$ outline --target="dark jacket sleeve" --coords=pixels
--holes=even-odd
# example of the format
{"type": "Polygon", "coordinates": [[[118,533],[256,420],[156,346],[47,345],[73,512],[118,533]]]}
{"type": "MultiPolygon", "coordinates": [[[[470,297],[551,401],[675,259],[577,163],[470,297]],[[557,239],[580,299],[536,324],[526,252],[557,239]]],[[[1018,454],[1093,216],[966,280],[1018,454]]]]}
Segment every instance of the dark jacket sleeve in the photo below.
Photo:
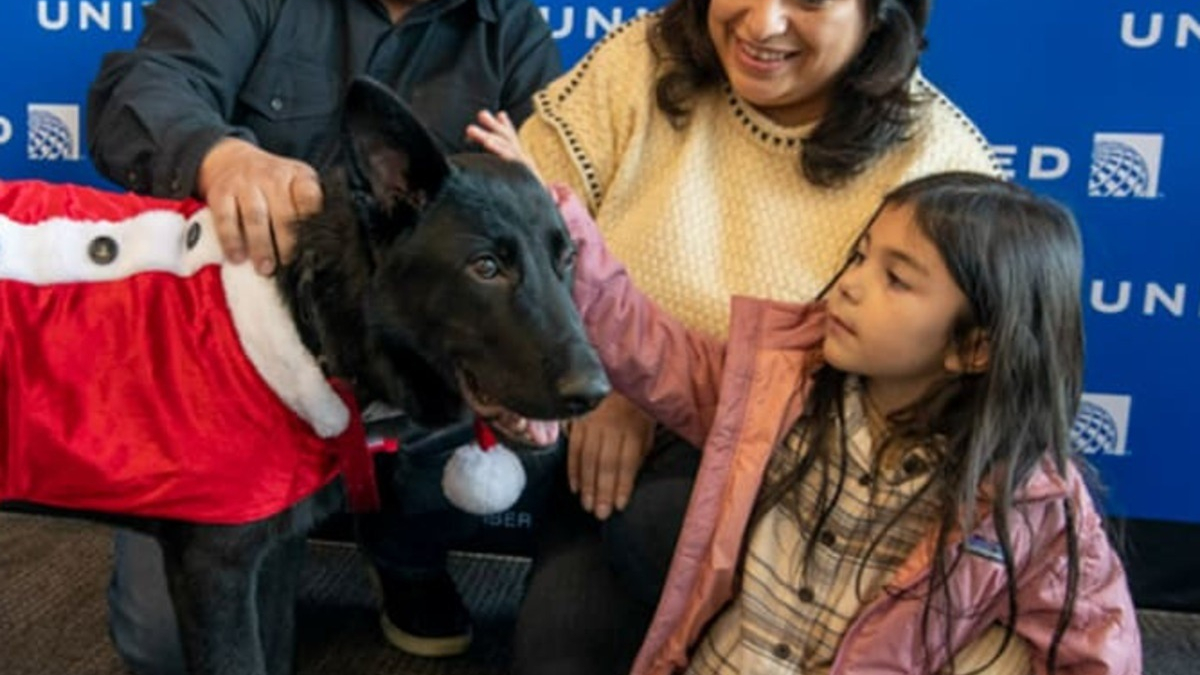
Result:
{"type": "Polygon", "coordinates": [[[199,165],[206,152],[222,137],[236,136],[255,141],[252,131],[229,124],[239,90],[275,18],[280,0],[161,0],[145,9],[145,29],[133,50],[107,54],[89,91],[86,120],[89,151],[99,173],[129,189],[158,196],[180,198],[193,194],[199,165]]]}
{"type": "Polygon", "coordinates": [[[509,60],[506,79],[502,88],[501,109],[507,112],[517,127],[532,113],[532,96],[563,73],[561,57],[548,25],[535,5],[527,0],[519,0],[515,2],[501,2],[501,11],[511,12],[517,15],[507,24],[505,57],[509,60]]]}

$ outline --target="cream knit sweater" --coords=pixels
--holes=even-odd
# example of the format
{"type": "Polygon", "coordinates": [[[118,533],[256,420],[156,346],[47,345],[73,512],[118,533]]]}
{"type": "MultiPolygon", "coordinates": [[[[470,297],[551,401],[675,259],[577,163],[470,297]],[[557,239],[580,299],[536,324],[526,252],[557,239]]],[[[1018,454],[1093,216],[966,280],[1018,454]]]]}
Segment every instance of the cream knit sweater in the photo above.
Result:
{"type": "Polygon", "coordinates": [[[639,287],[689,326],[725,336],[732,294],[788,300],[811,299],[830,281],[885,193],[906,180],[949,169],[998,173],[985,140],[971,122],[933,86],[918,76],[912,86],[927,100],[911,140],[890,151],[846,185],[831,190],[809,184],[797,161],[801,141],[813,127],[780,127],[724,89],[706,93],[697,100],[688,126],[676,131],[654,103],[656,63],[646,39],[657,16],[652,14],[617,27],[572,69],[536,96],[534,115],[521,127],[520,138],[546,181],[567,183],[584,198],[612,250],[628,267],[639,287]]]}

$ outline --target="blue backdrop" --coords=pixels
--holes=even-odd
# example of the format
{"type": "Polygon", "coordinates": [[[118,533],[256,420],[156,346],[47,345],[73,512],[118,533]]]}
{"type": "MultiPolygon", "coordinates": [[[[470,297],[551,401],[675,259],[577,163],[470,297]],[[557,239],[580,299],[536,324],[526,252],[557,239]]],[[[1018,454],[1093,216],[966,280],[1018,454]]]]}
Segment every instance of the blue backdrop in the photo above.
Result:
{"type": "MultiPolygon", "coordinates": [[[[1200,203],[1185,190],[1200,188],[1200,3],[1195,0],[962,0],[936,2],[924,70],[981,126],[1014,179],[1055,197],[1073,209],[1084,233],[1087,261],[1083,292],[1088,334],[1087,393],[1078,440],[1101,468],[1111,513],[1133,517],[1200,523],[1200,501],[1191,492],[1200,473],[1200,453],[1188,430],[1193,417],[1200,418],[1200,396],[1192,391],[1200,377],[1200,274],[1194,260],[1200,252],[1200,203]]],[[[104,185],[87,161],[81,121],[86,89],[104,52],[132,45],[141,25],[141,0],[5,0],[0,11],[0,60],[7,74],[0,92],[0,178],[32,177],[104,185]]],[[[544,1],[544,12],[570,65],[613,25],[655,6],[623,3],[571,4],[544,1]]]]}

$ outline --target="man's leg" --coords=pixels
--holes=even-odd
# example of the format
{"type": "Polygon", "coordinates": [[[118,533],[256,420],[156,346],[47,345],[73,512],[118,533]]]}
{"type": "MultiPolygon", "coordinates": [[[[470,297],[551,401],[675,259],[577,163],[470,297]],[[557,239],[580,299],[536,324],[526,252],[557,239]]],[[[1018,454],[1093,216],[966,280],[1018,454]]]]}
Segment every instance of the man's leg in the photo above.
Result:
{"type": "Polygon", "coordinates": [[[383,507],[379,513],[359,515],[356,522],[358,540],[376,576],[382,598],[381,628],[388,641],[403,651],[423,657],[441,657],[457,655],[467,651],[471,641],[471,619],[446,568],[448,549],[452,544],[465,540],[480,526],[478,517],[458,511],[445,498],[440,489],[442,468],[454,448],[413,443],[402,447],[396,456],[384,458],[378,464],[380,475],[392,477],[391,487],[382,491],[383,507]]]}
{"type": "MultiPolygon", "coordinates": [[[[390,643],[404,651],[427,657],[451,656],[465,652],[471,641],[471,620],[446,567],[448,550],[465,546],[482,531],[483,521],[479,516],[466,513],[450,504],[441,489],[442,472],[449,457],[458,446],[474,437],[468,428],[466,436],[441,434],[409,443],[394,457],[383,459],[379,465],[381,474],[398,478],[385,493],[382,513],[357,518],[359,540],[378,576],[383,599],[381,626],[390,643]]],[[[560,447],[516,451],[526,474],[527,487],[518,504],[532,511],[538,510],[548,478],[560,472],[565,454],[560,447]]]]}

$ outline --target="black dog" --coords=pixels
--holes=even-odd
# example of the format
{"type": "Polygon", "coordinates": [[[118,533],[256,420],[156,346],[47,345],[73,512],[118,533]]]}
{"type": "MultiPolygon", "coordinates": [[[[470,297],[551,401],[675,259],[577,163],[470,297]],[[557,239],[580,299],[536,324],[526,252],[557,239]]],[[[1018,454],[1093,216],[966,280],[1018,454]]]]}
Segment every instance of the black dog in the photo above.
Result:
{"type": "MultiPolygon", "coordinates": [[[[355,81],[346,98],[344,161],[323,177],[326,198],[323,212],[299,225],[296,261],[281,270],[277,282],[306,348],[317,356],[326,374],[352,383],[359,399],[382,400],[406,411],[420,425],[434,427],[465,419],[472,408],[486,415],[507,412],[537,420],[576,416],[593,408],[608,392],[608,382],[587,340],[569,295],[574,250],[552,200],[528,169],[484,154],[445,156],[393,93],[369,81],[355,81]]],[[[189,671],[195,675],[284,675],[293,671],[296,553],[313,524],[345,506],[345,487],[337,480],[286,510],[248,524],[219,526],[71,510],[29,502],[6,503],[4,508],[83,517],[129,526],[154,535],[162,544],[171,596],[177,612],[189,671]]],[[[382,489],[399,478],[385,475],[382,489]]]]}

